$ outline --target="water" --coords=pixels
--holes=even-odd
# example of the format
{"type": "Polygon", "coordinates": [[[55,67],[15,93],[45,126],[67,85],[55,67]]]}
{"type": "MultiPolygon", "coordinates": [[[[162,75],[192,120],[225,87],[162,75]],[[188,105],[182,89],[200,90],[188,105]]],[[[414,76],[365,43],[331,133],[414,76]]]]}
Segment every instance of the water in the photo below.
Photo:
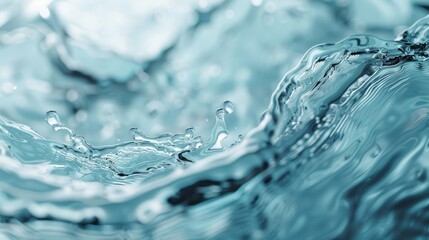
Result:
{"type": "Polygon", "coordinates": [[[371,1],[351,2],[347,5],[325,1],[291,1],[287,5],[279,1],[213,1],[189,1],[176,5],[162,1],[147,8],[134,1],[123,3],[109,1],[98,9],[85,1],[39,2],[30,4],[23,2],[2,2],[0,57],[1,76],[0,157],[0,239],[428,239],[428,199],[429,93],[429,17],[423,17],[393,40],[386,40],[368,34],[352,35],[335,44],[313,46],[279,83],[279,74],[296,63],[296,57],[316,43],[344,37],[357,30],[392,39],[397,27],[424,14],[423,2],[392,1],[393,5],[378,5],[371,1]],[[91,15],[84,11],[78,19],[73,11],[92,8],[95,15],[117,8],[106,22],[112,28],[107,32],[98,20],[88,24],[91,15]],[[146,16],[142,24],[149,29],[133,36],[135,21],[120,17],[128,12],[134,18],[146,16]],[[285,25],[303,17],[308,14],[301,29],[290,27],[290,35],[274,34],[285,25]],[[358,18],[367,10],[361,2],[390,21],[358,18]],[[253,36],[260,45],[245,44],[248,36],[253,36]],[[397,6],[397,16],[389,15],[388,6],[397,6]],[[345,18],[340,9],[353,13],[354,18],[345,18]],[[190,46],[199,46],[199,53],[189,54],[190,46]],[[309,10],[305,4],[315,4],[319,10],[309,10]],[[272,35],[256,34],[266,28],[272,35]],[[259,122],[253,119],[264,110],[259,122]],[[134,38],[119,38],[122,33],[134,38]],[[225,53],[218,55],[214,49],[225,53]]]}

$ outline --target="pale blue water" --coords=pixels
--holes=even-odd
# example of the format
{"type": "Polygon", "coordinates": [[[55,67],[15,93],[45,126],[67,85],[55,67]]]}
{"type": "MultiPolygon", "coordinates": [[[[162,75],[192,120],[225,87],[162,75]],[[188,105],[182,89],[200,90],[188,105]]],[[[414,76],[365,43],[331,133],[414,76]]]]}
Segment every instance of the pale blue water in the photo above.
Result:
{"type": "Polygon", "coordinates": [[[0,235],[1,239],[429,239],[429,184],[427,178],[429,151],[429,17],[425,17],[429,4],[424,1],[243,1],[163,1],[148,3],[137,1],[0,1],[0,235]],[[338,43],[316,45],[325,42],[338,43]]]}

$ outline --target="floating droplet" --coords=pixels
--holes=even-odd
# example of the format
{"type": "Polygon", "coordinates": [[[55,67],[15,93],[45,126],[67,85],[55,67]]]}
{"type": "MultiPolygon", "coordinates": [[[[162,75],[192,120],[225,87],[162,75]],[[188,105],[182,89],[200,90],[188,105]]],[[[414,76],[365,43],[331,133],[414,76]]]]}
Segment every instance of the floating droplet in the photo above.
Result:
{"type": "Polygon", "coordinates": [[[54,127],[54,131],[55,129],[55,127],[63,126],[62,125],[60,121],[59,117],[56,111],[51,110],[46,113],[46,121],[50,126],[54,127]]]}
{"type": "Polygon", "coordinates": [[[225,114],[225,110],[222,108],[221,108],[217,110],[216,113],[216,117],[219,119],[224,119],[225,114]]]}
{"type": "Polygon", "coordinates": [[[224,109],[226,113],[231,114],[233,111],[234,113],[235,108],[232,102],[230,101],[225,101],[223,104],[223,109],[224,109]]]}
{"type": "Polygon", "coordinates": [[[189,138],[192,138],[194,134],[194,128],[190,127],[192,128],[187,128],[185,131],[185,136],[189,138]]]}
{"type": "Polygon", "coordinates": [[[68,139],[72,141],[74,150],[81,153],[88,153],[91,151],[91,147],[87,144],[84,138],[80,136],[77,136],[74,131],[67,127],[62,124],[58,115],[56,111],[51,110],[46,113],[46,122],[51,126],[52,126],[55,131],[59,131],[61,130],[66,132],[67,134],[68,139]]]}

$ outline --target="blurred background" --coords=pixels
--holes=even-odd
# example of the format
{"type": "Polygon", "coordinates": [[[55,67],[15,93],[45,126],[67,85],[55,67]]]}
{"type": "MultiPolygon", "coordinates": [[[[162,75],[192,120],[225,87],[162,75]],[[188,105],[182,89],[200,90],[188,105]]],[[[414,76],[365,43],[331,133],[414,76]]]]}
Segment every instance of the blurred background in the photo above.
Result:
{"type": "Polygon", "coordinates": [[[130,140],[128,129],[136,127],[149,136],[154,136],[167,132],[180,133],[193,126],[197,134],[207,141],[214,124],[216,111],[226,100],[233,103],[235,111],[225,117],[230,136],[225,142],[233,143],[240,134],[245,134],[258,123],[260,116],[269,103],[271,94],[284,74],[298,62],[303,53],[316,44],[336,42],[352,34],[371,34],[386,39],[392,39],[414,21],[428,14],[429,2],[425,0],[218,0],[164,0],[150,1],[128,0],[62,0],[54,1],[40,0],[34,1],[0,0],[0,114],[14,121],[28,125],[45,137],[60,141],[63,136],[54,133],[44,120],[45,112],[56,109],[64,123],[86,138],[88,142],[97,145],[113,144],[117,142],[130,140]]]}

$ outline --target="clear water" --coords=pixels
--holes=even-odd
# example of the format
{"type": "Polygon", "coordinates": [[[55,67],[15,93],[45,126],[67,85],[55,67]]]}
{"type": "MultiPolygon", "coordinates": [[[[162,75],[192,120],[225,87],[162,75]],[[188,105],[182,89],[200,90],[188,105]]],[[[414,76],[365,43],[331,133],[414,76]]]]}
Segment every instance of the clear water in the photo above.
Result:
{"type": "Polygon", "coordinates": [[[136,1],[0,1],[0,239],[422,239],[429,238],[427,213],[429,196],[428,172],[429,120],[429,20],[425,1],[161,1],[149,4],[136,1]],[[324,42],[334,42],[345,38],[335,44],[312,45],[324,42]],[[405,26],[418,19],[416,23],[404,31],[405,26]],[[396,40],[392,40],[398,31],[403,31],[396,40]]]}

